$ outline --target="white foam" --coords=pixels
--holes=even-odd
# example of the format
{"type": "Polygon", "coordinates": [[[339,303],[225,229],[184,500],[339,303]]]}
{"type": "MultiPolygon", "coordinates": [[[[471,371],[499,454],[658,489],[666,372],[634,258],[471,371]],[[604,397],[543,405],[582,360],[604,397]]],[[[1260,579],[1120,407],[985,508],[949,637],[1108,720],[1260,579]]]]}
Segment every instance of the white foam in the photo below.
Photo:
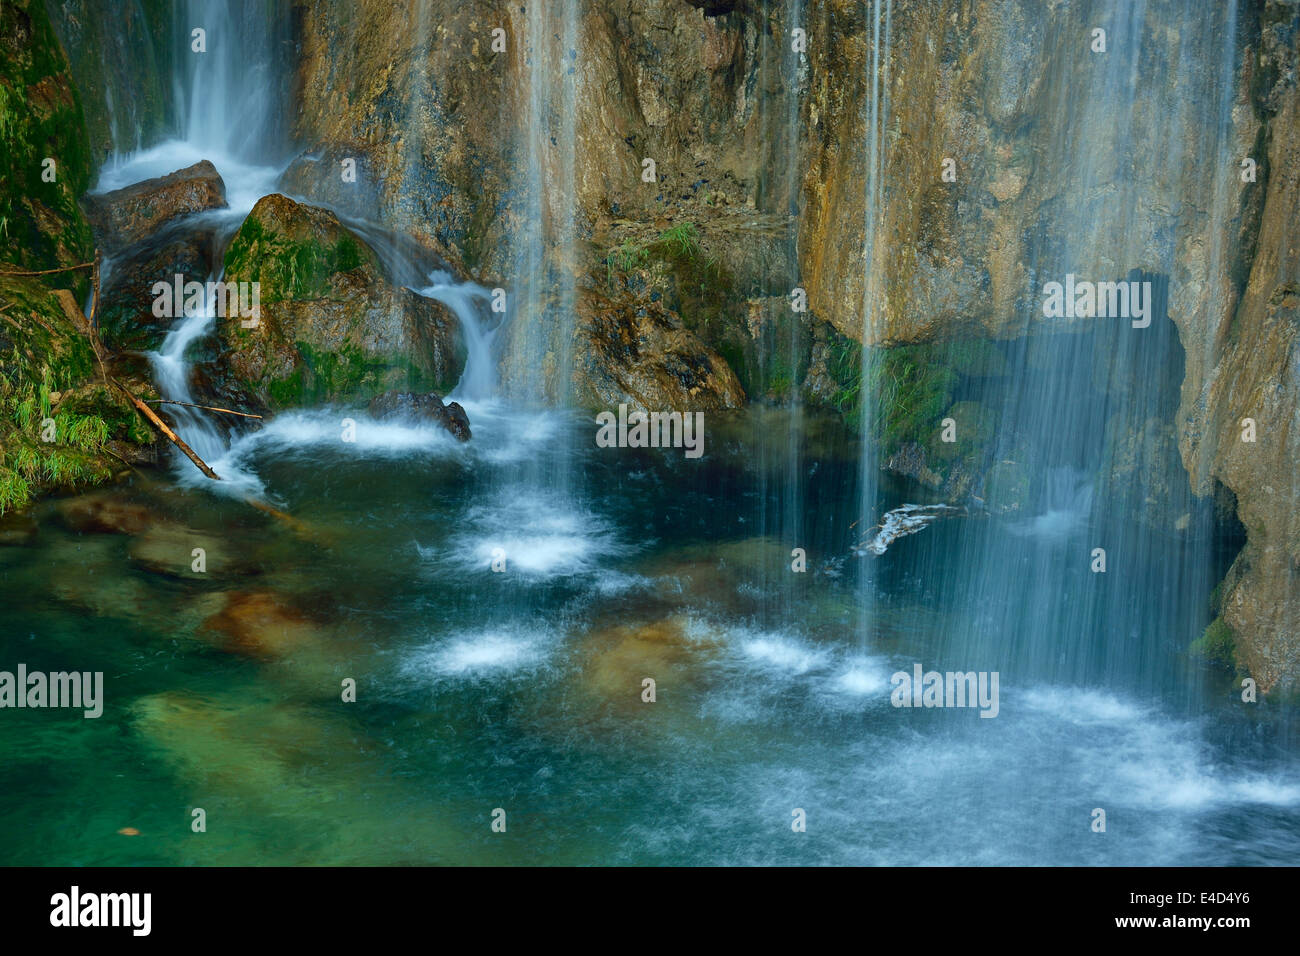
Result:
{"type": "Polygon", "coordinates": [[[470,510],[463,522],[464,530],[453,538],[449,545],[451,561],[468,570],[488,568],[503,553],[507,570],[538,577],[569,575],[599,570],[598,561],[624,551],[602,519],[563,499],[540,493],[525,493],[514,487],[492,503],[479,504],[470,510]]]}
{"type": "Polygon", "coordinates": [[[890,686],[889,677],[881,663],[869,658],[854,658],[847,662],[847,668],[836,677],[833,683],[833,688],[843,694],[856,697],[886,694],[890,686]]]}
{"type": "Polygon", "coordinates": [[[206,159],[212,163],[225,182],[228,210],[221,211],[220,216],[242,220],[260,199],[276,191],[276,183],[283,170],[279,167],[250,164],[216,150],[180,140],[170,140],[141,151],[113,157],[101,168],[94,192],[99,193],[111,191],[178,171],[206,159]]]}
{"type": "Polygon", "coordinates": [[[498,677],[531,670],[543,663],[546,657],[546,635],[540,632],[524,630],[512,632],[501,630],[486,630],[481,632],[459,635],[447,641],[423,648],[408,658],[402,669],[409,675],[421,679],[437,678],[474,679],[498,677]]]}
{"type": "Polygon", "coordinates": [[[740,646],[741,653],[752,661],[775,670],[797,675],[822,667],[826,663],[827,653],[820,649],[812,647],[796,639],[774,634],[766,634],[743,641],[740,646]]]}

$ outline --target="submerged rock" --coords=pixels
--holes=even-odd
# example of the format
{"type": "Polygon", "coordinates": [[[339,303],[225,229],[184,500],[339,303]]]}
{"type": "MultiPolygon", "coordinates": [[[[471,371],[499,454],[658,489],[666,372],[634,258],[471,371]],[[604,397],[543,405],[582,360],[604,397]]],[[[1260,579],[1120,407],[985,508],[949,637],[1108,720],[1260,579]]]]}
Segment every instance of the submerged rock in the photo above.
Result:
{"type": "Polygon", "coordinates": [[[149,509],[142,505],[111,494],[92,494],[64,500],[59,503],[57,512],[64,525],[74,532],[83,533],[110,533],[136,535],[145,532],[155,520],[149,509]]]}
{"type": "Polygon", "coordinates": [[[22,546],[34,542],[38,532],[37,522],[28,515],[22,514],[7,514],[0,517],[0,547],[7,546],[22,546]]]}
{"type": "Polygon", "coordinates": [[[229,539],[210,533],[168,524],[152,526],[132,541],[127,553],[132,564],[143,570],[164,576],[194,580],[204,580],[231,575],[250,575],[260,573],[261,567],[230,546],[229,539]]]}
{"type": "Polygon", "coordinates": [[[111,249],[120,249],[151,235],[166,223],[199,212],[227,207],[224,181],[210,161],[203,161],[161,177],[134,184],[108,193],[87,195],[83,200],[83,205],[99,242],[111,249]]]}
{"type": "Polygon", "coordinates": [[[227,594],[225,608],[203,621],[199,630],[200,636],[210,639],[223,650],[256,658],[280,658],[315,640],[317,635],[316,627],[301,612],[291,607],[277,594],[267,591],[231,592],[227,594]]]}
{"type": "Polygon", "coordinates": [[[368,409],[370,416],[379,420],[405,419],[414,421],[425,420],[432,421],[444,428],[460,441],[467,441],[471,436],[468,418],[462,406],[455,401],[444,404],[440,396],[434,393],[421,394],[392,391],[377,397],[370,402],[368,409]]]}

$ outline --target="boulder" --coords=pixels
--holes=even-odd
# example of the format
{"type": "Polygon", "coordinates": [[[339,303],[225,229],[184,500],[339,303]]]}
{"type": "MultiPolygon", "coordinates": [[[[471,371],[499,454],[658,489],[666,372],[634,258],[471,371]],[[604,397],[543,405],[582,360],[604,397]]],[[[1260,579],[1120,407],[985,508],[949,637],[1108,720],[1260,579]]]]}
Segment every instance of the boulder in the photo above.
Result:
{"type": "Polygon", "coordinates": [[[168,222],[203,211],[227,208],[224,182],[211,162],[204,160],[182,170],[106,193],[86,195],[82,202],[99,244],[111,250],[119,250],[151,235],[168,222]]]}
{"type": "Polygon", "coordinates": [[[628,298],[610,299],[591,292],[579,297],[574,386],[580,403],[593,408],[612,408],[625,401],[646,410],[709,411],[741,407],[746,396],[735,374],[723,359],[686,328],[678,316],[658,302],[628,298]]]}
{"type": "Polygon", "coordinates": [[[377,420],[405,419],[413,421],[428,420],[440,425],[460,441],[467,441],[471,436],[468,418],[462,406],[455,401],[444,404],[440,396],[434,393],[419,394],[393,391],[376,397],[369,403],[368,413],[377,420]]]}
{"type": "Polygon", "coordinates": [[[374,248],[338,221],[334,213],[275,194],[260,199],[225,252],[225,282],[259,282],[261,319],[251,328],[235,315],[217,318],[222,358],[229,373],[240,386],[273,409],[335,401],[367,400],[388,390],[445,391],[456,385],[466,359],[455,316],[445,306],[397,284],[374,248]]]}
{"type": "Polygon", "coordinates": [[[102,341],[111,350],[151,351],[159,348],[165,335],[176,323],[179,314],[154,315],[154,285],[158,282],[173,284],[175,275],[181,275],[183,282],[205,282],[211,277],[217,257],[217,238],[214,224],[197,223],[191,220],[177,222],[140,241],[109,262],[101,274],[101,300],[97,316],[102,341]]]}
{"type": "Polygon", "coordinates": [[[301,612],[290,606],[277,594],[268,591],[228,592],[225,607],[204,621],[199,630],[200,636],[210,640],[223,650],[256,658],[269,659],[281,658],[316,639],[317,629],[301,612]]]}

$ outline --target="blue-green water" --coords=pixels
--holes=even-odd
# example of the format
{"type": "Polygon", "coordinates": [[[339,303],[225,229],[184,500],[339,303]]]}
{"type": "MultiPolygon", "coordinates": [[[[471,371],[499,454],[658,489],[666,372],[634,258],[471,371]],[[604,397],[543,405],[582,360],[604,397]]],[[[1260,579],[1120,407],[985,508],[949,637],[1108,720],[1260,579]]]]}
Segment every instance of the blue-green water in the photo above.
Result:
{"type": "MultiPolygon", "coordinates": [[[[273,517],[183,471],[95,493],[110,508],[141,504],[150,514],[128,534],[69,530],[86,498],[44,502],[30,543],[0,548],[0,669],[104,671],[106,707],[99,720],[64,710],[0,710],[0,864],[1088,864],[1293,863],[1300,848],[1300,788],[1291,718],[1273,704],[1242,705],[1229,679],[1186,659],[1186,643],[1206,623],[1198,600],[1172,602],[1148,589],[1178,558],[1176,540],[1151,546],[1153,568],[1129,570],[1109,584],[1067,571],[1086,536],[1068,521],[956,516],[896,542],[882,557],[854,558],[857,451],[835,424],[804,416],[796,470],[763,437],[785,432],[784,413],[761,410],[710,420],[703,460],[672,451],[595,448],[594,426],[571,417],[471,404],[475,439],[463,446],[433,431],[371,423],[355,412],[326,410],[280,417],[213,467],[265,495],[295,521],[273,517]],[[892,708],[889,675],[916,662],[942,670],[1001,670],[1000,713],[892,708]],[[1042,617],[1006,634],[1035,579],[1047,575],[1060,587],[1030,602],[1042,617]],[[536,479],[568,448],[570,493],[552,494],[536,479]],[[868,632],[861,632],[859,571],[875,561],[868,632]],[[1122,618],[1094,589],[1127,587],[1122,618]],[[968,554],[1004,553],[1002,567],[970,569],[968,554]],[[1044,638],[1100,653],[1043,655],[1044,638]],[[1104,648],[1134,641],[1144,652],[1112,659],[1104,648]],[[792,547],[808,550],[808,572],[790,571],[792,547]],[[340,421],[358,417],[357,442],[341,442],[340,421]],[[1107,809],[1107,832],[1091,832],[1092,809],[1107,809]],[[206,549],[207,571],[191,573],[192,548],[206,549]],[[193,808],[206,811],[207,832],[191,832],[193,808]],[[356,702],[341,701],[343,679],[356,680],[356,702]],[[789,542],[770,530],[796,527],[806,540],[789,542]],[[791,829],[794,809],[806,811],[807,832],[791,829]],[[656,681],[656,701],[642,702],[644,678],[656,681]],[[491,830],[494,809],[505,810],[506,832],[491,830]],[[507,570],[490,570],[496,547],[507,570]]],[[[881,507],[916,499],[916,489],[889,487],[881,507]]]]}

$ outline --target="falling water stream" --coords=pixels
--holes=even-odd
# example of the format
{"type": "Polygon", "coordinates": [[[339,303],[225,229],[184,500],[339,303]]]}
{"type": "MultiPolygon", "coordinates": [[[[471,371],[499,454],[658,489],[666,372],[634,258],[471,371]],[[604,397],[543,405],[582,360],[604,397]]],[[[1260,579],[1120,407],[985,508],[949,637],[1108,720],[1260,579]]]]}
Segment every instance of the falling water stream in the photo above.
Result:
{"type": "MultiPolygon", "coordinates": [[[[1123,329],[1094,369],[1095,340],[1065,332],[1000,344],[999,405],[1008,460],[1032,447],[1042,474],[1018,512],[962,512],[858,557],[854,524],[916,501],[917,488],[885,476],[863,435],[808,409],[762,407],[709,417],[705,457],[690,462],[676,449],[597,449],[592,425],[558,402],[540,402],[556,342],[571,343],[574,293],[555,257],[572,238],[572,182],[533,175],[536,218],[551,235],[520,237],[523,276],[506,325],[490,307],[490,291],[441,271],[423,274],[418,293],[445,304],[460,321],[469,361],[452,396],[466,407],[475,436],[463,445],[431,425],[372,421],[358,408],[291,411],[229,437],[200,412],[174,412],[179,431],[239,495],[225,495],[182,460],[166,482],[129,485],[101,493],[111,503],[147,506],[155,522],[139,535],[75,534],[65,526],[68,501],[41,504],[39,543],[0,550],[3,587],[51,600],[0,604],[0,656],[47,669],[104,670],[109,704],[101,720],[70,722],[50,710],[18,713],[25,732],[0,737],[0,762],[16,782],[0,791],[0,818],[10,825],[0,863],[159,864],[598,863],[1090,864],[1293,863],[1300,850],[1300,786],[1285,714],[1261,705],[1258,718],[1231,706],[1234,688],[1182,653],[1208,621],[1187,594],[1207,594],[1215,578],[1204,533],[1162,534],[1138,525],[1124,485],[1098,479],[1094,457],[1113,414],[1154,415],[1162,398],[1138,396],[1126,407],[1092,407],[1094,374],[1178,379],[1182,357],[1165,315],[1141,339],[1123,329]],[[891,674],[925,668],[1002,671],[997,720],[972,709],[900,709],[890,705],[891,674]],[[271,616],[255,653],[227,654],[219,636],[244,606],[271,616]],[[167,554],[207,547],[205,576],[166,570],[167,554]],[[199,841],[183,825],[192,806],[206,807],[210,831],[199,841]],[[782,575],[794,546],[806,548],[810,569],[797,579],[782,575]],[[293,515],[291,526],[246,505],[251,493],[293,515]],[[509,839],[496,839],[487,825],[494,807],[509,813],[509,839]],[[511,366],[506,343],[522,335],[530,367],[511,366]],[[1088,572],[1092,546],[1109,549],[1107,577],[1088,572]],[[1088,828],[1095,806],[1110,814],[1104,838],[1088,828]],[[357,683],[356,703],[339,705],[341,680],[357,683]],[[807,811],[807,833],[791,833],[792,809],[807,811]],[[355,442],[338,440],[343,418],[357,419],[355,442]]],[[[231,209],[217,217],[225,235],[274,183],[283,158],[254,134],[213,140],[214,122],[279,115],[261,96],[272,53],[250,35],[250,62],[182,75],[186,136],[107,163],[102,190],[211,158],[227,181],[231,209]]],[[[556,28],[528,6],[533,174],[551,149],[572,152],[573,74],[539,63],[565,60],[577,41],[577,3],[566,2],[556,28]]],[[[890,134],[888,59],[893,4],[870,3],[865,321],[878,322],[884,271],[873,226],[883,212],[890,134]]],[[[179,321],[150,361],[165,396],[188,401],[194,344],[212,331],[211,306],[179,321]]],[[[1042,273],[1090,265],[1083,245],[1037,256],[1042,273]]],[[[221,4],[190,4],[186,17],[224,24],[221,4]]],[[[1123,87],[1094,93],[1120,102],[1123,87]]]]}

